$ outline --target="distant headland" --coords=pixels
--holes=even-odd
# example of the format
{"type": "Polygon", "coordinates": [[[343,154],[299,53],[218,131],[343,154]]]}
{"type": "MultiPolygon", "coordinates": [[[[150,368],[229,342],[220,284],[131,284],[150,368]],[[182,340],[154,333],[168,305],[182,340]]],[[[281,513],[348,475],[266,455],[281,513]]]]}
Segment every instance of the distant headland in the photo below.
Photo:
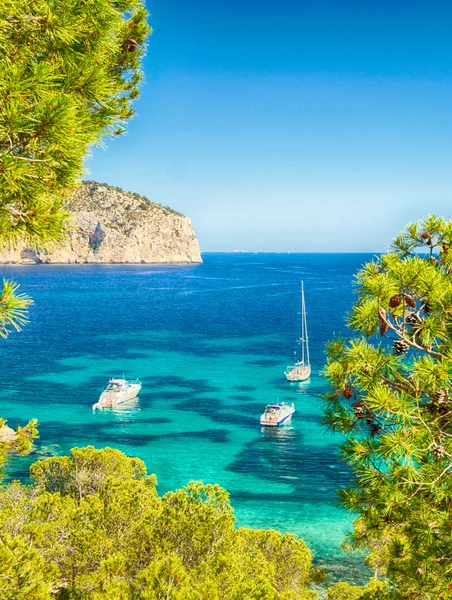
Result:
{"type": "Polygon", "coordinates": [[[67,242],[46,251],[31,248],[22,243],[0,252],[0,263],[26,264],[43,263],[196,263],[202,262],[199,245],[190,219],[169,207],[159,205],[136,193],[126,192],[120,188],[92,181],[84,181],[73,194],[69,208],[73,207],[71,218],[70,231],[67,242]]]}

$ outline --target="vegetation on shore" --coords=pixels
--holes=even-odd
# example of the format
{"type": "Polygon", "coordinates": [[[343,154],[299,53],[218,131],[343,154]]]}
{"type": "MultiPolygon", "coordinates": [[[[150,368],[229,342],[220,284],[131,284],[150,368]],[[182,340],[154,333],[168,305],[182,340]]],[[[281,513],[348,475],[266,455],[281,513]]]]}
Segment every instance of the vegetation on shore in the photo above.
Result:
{"type": "Polygon", "coordinates": [[[31,468],[32,486],[25,486],[16,481],[0,492],[0,598],[20,600],[83,599],[208,600],[314,600],[317,596],[306,587],[311,575],[311,553],[305,544],[295,536],[270,530],[236,529],[227,492],[218,486],[193,482],[183,489],[158,497],[155,476],[147,477],[144,463],[110,448],[99,450],[89,447],[72,450],[70,456],[56,457],[36,462],[31,468]]]}
{"type": "Polygon", "coordinates": [[[452,475],[452,222],[431,216],[410,226],[394,240],[392,250],[365,265],[356,277],[359,296],[349,319],[349,327],[360,335],[349,340],[337,339],[328,345],[326,375],[332,388],[326,397],[326,423],[347,437],[341,448],[343,458],[353,469],[356,479],[350,488],[339,492],[343,505],[358,515],[349,544],[370,551],[367,562],[379,575],[387,577],[391,584],[390,599],[414,598],[434,600],[452,598],[452,532],[451,525],[452,475]]]}
{"type": "Polygon", "coordinates": [[[125,191],[118,186],[112,186],[106,183],[101,183],[96,181],[90,180],[83,180],[82,183],[87,185],[94,190],[101,186],[109,190],[113,190],[123,195],[130,196],[137,200],[142,200],[144,204],[144,207],[154,207],[162,209],[166,213],[172,214],[177,216],[184,217],[184,215],[169,206],[164,205],[152,201],[148,198],[136,192],[129,192],[125,191]]]}

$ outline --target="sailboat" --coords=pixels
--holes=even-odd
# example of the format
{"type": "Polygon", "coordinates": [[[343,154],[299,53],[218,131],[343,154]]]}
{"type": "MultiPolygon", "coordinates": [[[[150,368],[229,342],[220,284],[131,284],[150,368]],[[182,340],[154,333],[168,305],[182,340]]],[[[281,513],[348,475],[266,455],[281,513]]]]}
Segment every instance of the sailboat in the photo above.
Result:
{"type": "Polygon", "coordinates": [[[311,374],[311,369],[309,351],[309,347],[307,327],[305,302],[304,293],[304,285],[302,281],[301,288],[301,337],[297,339],[297,346],[295,352],[295,364],[287,367],[285,373],[286,379],[291,382],[298,382],[308,380],[311,374]]]}

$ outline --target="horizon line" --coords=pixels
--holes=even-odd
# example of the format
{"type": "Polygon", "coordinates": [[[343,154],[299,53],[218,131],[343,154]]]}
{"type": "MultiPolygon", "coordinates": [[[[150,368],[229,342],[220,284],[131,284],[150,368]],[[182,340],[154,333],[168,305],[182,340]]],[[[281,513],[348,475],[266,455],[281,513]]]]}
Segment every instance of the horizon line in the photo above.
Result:
{"type": "Polygon", "coordinates": [[[337,250],[327,251],[320,250],[314,251],[275,251],[277,250],[269,251],[260,250],[258,251],[246,251],[224,250],[222,251],[211,250],[207,251],[201,251],[201,255],[204,254],[380,254],[387,251],[385,250],[372,251],[368,250],[344,251],[337,250]]]}

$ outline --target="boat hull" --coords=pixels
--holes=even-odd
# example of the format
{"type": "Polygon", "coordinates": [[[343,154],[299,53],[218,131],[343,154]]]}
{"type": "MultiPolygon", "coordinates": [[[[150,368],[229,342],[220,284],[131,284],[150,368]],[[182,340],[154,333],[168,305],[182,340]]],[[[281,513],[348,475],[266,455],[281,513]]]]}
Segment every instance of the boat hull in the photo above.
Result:
{"type": "Polygon", "coordinates": [[[142,385],[138,383],[134,383],[129,385],[130,386],[126,390],[119,392],[110,392],[104,391],[101,395],[98,402],[93,405],[93,409],[96,408],[104,408],[113,407],[117,406],[134,398],[138,395],[142,387],[142,385]]]}
{"type": "Polygon", "coordinates": [[[310,378],[311,374],[311,366],[298,366],[296,365],[292,367],[289,367],[285,372],[286,379],[290,382],[296,382],[305,381],[310,378]]]}
{"type": "Polygon", "coordinates": [[[260,421],[260,426],[271,427],[276,427],[286,425],[290,423],[295,410],[293,407],[288,407],[280,416],[276,417],[267,417],[265,413],[261,416],[260,421]]]}

